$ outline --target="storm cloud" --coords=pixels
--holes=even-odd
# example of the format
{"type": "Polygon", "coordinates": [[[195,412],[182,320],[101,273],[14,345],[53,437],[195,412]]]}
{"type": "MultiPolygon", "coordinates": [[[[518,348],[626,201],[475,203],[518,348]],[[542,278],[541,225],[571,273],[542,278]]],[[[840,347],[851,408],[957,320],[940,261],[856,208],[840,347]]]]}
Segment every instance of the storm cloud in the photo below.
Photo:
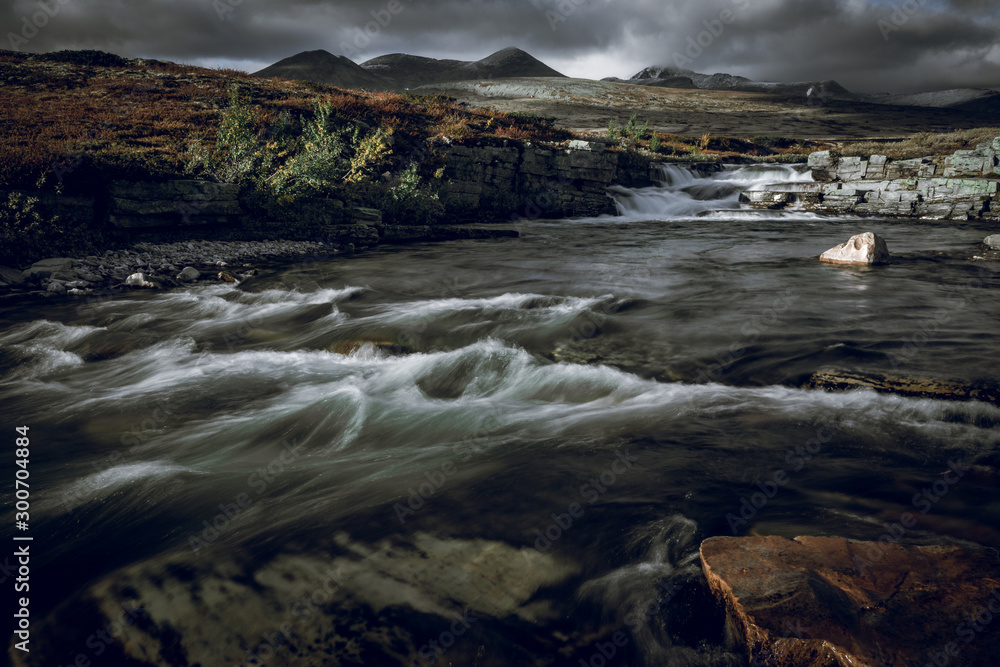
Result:
{"type": "Polygon", "coordinates": [[[279,3],[254,0],[16,0],[0,12],[4,47],[32,52],[85,48],[107,50],[121,55],[254,70],[304,50],[325,49],[361,62],[383,54],[401,52],[433,57],[475,60],[507,46],[520,47],[567,75],[594,78],[609,76],[628,77],[644,67],[655,65],[680,66],[703,73],[726,72],[766,81],[833,79],[858,92],[906,92],[968,86],[1000,88],[1000,11],[995,0],[441,0],[290,0],[279,3]]]}

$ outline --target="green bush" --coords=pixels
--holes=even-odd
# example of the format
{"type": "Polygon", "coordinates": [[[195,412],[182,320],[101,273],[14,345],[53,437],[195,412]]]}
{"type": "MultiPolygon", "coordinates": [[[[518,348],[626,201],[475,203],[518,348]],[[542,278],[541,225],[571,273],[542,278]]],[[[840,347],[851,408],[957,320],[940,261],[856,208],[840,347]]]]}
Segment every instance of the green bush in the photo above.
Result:
{"type": "MultiPolygon", "coordinates": [[[[330,119],[332,111],[331,106],[317,99],[313,105],[314,117],[304,124],[301,140],[292,150],[292,154],[283,165],[261,179],[268,189],[276,195],[289,195],[314,194],[337,187],[352,167],[346,155],[348,149],[347,128],[333,128],[330,119]]],[[[356,140],[359,132],[356,128],[351,140],[356,140]]]]}
{"type": "Polygon", "coordinates": [[[445,214],[445,208],[435,188],[420,176],[418,165],[412,164],[395,178],[389,181],[365,181],[350,189],[347,200],[353,205],[379,209],[383,214],[383,223],[399,225],[429,225],[438,222],[445,214]]]}
{"type": "Polygon", "coordinates": [[[49,216],[39,209],[39,198],[16,192],[11,192],[0,205],[0,263],[16,265],[69,252],[84,253],[95,250],[100,240],[92,230],[77,228],[63,223],[58,216],[49,216]]]}
{"type": "Polygon", "coordinates": [[[364,132],[358,124],[337,124],[331,103],[322,99],[314,100],[312,118],[297,124],[286,111],[279,115],[271,127],[261,127],[261,115],[234,87],[230,91],[229,106],[223,111],[215,147],[207,147],[193,141],[188,148],[188,172],[208,171],[223,181],[241,183],[243,204],[252,212],[247,228],[250,233],[265,235],[280,231],[307,236],[317,232],[313,223],[296,220],[296,206],[309,207],[325,199],[339,199],[352,205],[380,209],[387,224],[430,224],[442,218],[444,210],[435,188],[423,180],[415,164],[393,177],[381,178],[382,174],[392,169],[392,131],[383,127],[364,132]],[[281,230],[275,230],[269,220],[281,223],[281,230]]]}
{"type": "Polygon", "coordinates": [[[637,114],[633,114],[624,126],[618,126],[615,120],[610,121],[607,132],[607,138],[615,140],[619,140],[622,145],[627,147],[636,145],[646,137],[649,133],[649,123],[647,120],[641,127],[638,123],[637,114]]]}

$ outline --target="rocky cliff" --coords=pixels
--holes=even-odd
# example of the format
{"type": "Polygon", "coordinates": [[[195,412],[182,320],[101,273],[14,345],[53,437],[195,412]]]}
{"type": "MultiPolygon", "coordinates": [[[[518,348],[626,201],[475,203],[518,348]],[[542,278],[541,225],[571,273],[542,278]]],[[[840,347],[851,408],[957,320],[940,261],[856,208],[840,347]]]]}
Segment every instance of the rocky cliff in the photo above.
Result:
{"type": "MultiPolygon", "coordinates": [[[[632,152],[606,149],[605,144],[573,141],[566,148],[507,141],[500,145],[442,145],[435,149],[444,162],[444,184],[440,193],[450,215],[440,223],[590,216],[617,212],[608,192],[609,185],[638,186],[654,185],[650,160],[632,152]]],[[[413,234],[414,230],[388,229],[377,210],[353,207],[335,199],[303,198],[279,210],[253,211],[253,203],[242,198],[239,185],[188,179],[156,181],[115,181],[97,185],[84,196],[66,196],[49,191],[16,193],[37,199],[38,213],[80,226],[107,230],[125,236],[178,233],[194,237],[215,235],[221,230],[236,229],[251,222],[267,223],[277,232],[292,224],[318,232],[319,236],[364,244],[385,238],[411,238],[438,237],[441,233],[413,234]]],[[[0,190],[0,197],[5,201],[12,192],[0,190]]]]}
{"type": "Polygon", "coordinates": [[[453,145],[444,149],[446,185],[442,193],[445,202],[456,215],[484,219],[500,219],[586,217],[617,213],[617,208],[608,193],[609,186],[642,187],[655,185],[651,162],[637,153],[607,149],[604,144],[572,140],[565,149],[527,144],[498,147],[453,145]]]}
{"type": "Polygon", "coordinates": [[[991,142],[979,144],[974,150],[963,150],[947,156],[900,160],[874,155],[866,160],[859,157],[835,157],[829,150],[811,154],[808,162],[817,183],[776,184],[745,192],[741,200],[757,208],[774,209],[795,208],[816,212],[889,217],[916,217],[938,220],[1000,220],[1000,136],[991,142]]]}

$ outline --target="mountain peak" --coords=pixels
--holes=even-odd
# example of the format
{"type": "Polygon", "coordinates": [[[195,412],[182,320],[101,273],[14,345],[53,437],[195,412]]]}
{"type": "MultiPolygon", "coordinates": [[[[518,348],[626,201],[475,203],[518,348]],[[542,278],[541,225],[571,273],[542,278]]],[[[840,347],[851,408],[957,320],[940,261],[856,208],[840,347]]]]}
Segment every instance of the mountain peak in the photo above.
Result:
{"type": "Polygon", "coordinates": [[[282,78],[308,81],[345,88],[384,90],[391,87],[379,77],[363,68],[344,56],[336,56],[325,50],[319,49],[299,53],[284,59],[264,69],[254,73],[253,76],[263,78],[282,78]]]}
{"type": "Polygon", "coordinates": [[[392,54],[378,57],[362,63],[361,67],[371,73],[382,77],[396,89],[408,89],[426,85],[466,80],[491,79],[519,77],[565,77],[518,47],[506,47],[478,61],[441,60],[405,54],[392,54]]]}

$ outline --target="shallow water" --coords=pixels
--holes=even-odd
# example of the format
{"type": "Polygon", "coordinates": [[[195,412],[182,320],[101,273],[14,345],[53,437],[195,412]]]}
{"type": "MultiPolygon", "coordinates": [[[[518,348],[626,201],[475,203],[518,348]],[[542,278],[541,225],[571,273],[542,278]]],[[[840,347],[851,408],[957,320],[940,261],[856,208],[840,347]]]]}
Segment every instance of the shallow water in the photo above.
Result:
{"type": "MultiPolygon", "coordinates": [[[[4,303],[0,343],[1,396],[8,424],[31,426],[32,527],[45,577],[35,614],[50,609],[100,577],[131,564],[166,561],[271,563],[281,555],[374,554],[387,543],[423,549],[423,574],[378,566],[414,589],[390,619],[417,647],[436,634],[430,600],[479,613],[476,629],[445,653],[442,664],[591,664],[599,643],[621,629],[629,639],[615,659],[624,664],[745,664],[745,658],[723,649],[720,621],[698,588],[697,544],[712,535],[817,534],[876,540],[902,512],[920,510],[913,496],[940,479],[952,459],[978,467],[925,512],[904,542],[962,541],[999,547],[1000,493],[995,489],[1000,407],[862,393],[828,393],[798,388],[812,372],[829,367],[971,382],[995,379],[998,268],[968,259],[989,229],[972,223],[840,219],[740,209],[738,189],[767,180],[806,180],[797,169],[732,170],[706,178],[667,169],[664,188],[618,193],[622,218],[520,222],[521,239],[388,248],[278,267],[241,286],[212,285],[165,293],[130,294],[93,302],[4,303]],[[476,575],[511,585],[534,572],[541,579],[509,599],[464,590],[465,556],[471,543],[545,559],[503,559],[511,574],[490,565],[476,575]],[[883,235],[897,260],[890,267],[852,268],[819,264],[817,254],[865,230],[883,235]],[[208,533],[204,529],[244,494],[253,501],[208,533]],[[769,481],[782,470],[790,480],[772,493],[769,481]],[[670,582],[691,582],[683,594],[670,593],[670,582]]],[[[375,618],[379,594],[357,585],[351,598],[375,618]]]]}

